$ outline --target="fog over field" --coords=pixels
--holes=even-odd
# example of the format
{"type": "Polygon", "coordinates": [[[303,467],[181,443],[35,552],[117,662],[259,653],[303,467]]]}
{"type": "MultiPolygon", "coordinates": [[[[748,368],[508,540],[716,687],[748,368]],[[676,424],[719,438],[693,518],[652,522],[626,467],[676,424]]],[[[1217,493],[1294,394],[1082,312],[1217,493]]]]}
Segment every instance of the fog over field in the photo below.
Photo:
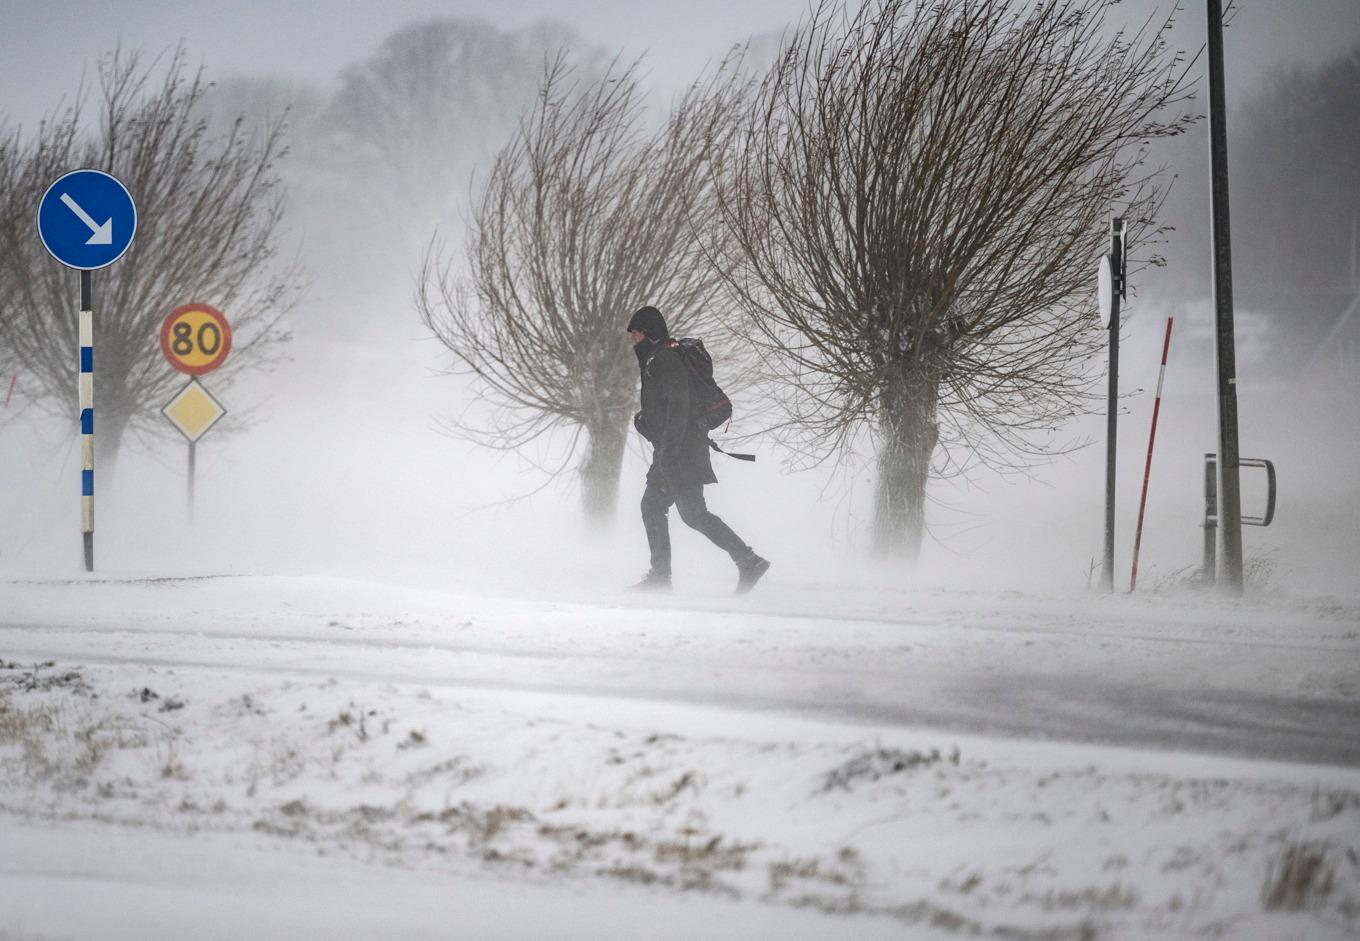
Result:
{"type": "MultiPolygon", "coordinates": [[[[100,563],[136,567],[200,559],[203,567],[278,565],[304,570],[340,562],[355,569],[404,562],[437,570],[453,558],[526,560],[525,552],[543,554],[534,582],[581,560],[571,473],[519,503],[500,504],[540,490],[546,479],[520,456],[489,454],[438,432],[479,390],[464,379],[438,375],[452,360],[417,320],[411,298],[421,250],[434,231],[457,240],[469,186],[440,166],[406,172],[405,186],[432,180],[439,193],[396,193],[380,174],[349,173],[338,187],[302,138],[281,165],[291,199],[284,225],[311,282],[287,323],[294,336],[284,366],[231,392],[228,420],[200,445],[196,528],[189,535],[179,488],[186,449],[172,437],[129,449],[100,494],[100,563]]],[[[702,16],[591,4],[582,9],[529,3],[458,7],[415,3],[334,7],[322,18],[306,4],[283,4],[262,31],[245,11],[139,2],[117,10],[69,3],[75,25],[45,8],[7,3],[3,101],[11,122],[29,126],[92,76],[94,56],[115,46],[163,55],[176,41],[228,90],[243,79],[277,81],[301,100],[294,136],[305,135],[309,96],[325,97],[343,72],[368,58],[385,35],[423,18],[470,15],[503,29],[522,29],[547,14],[574,29],[580,47],[642,55],[659,103],[736,40],[776,35],[802,13],[800,4],[764,2],[702,16]]],[[[1203,452],[1216,449],[1211,303],[1165,285],[1207,288],[1208,248],[1171,237],[1167,268],[1135,273],[1122,353],[1118,565],[1126,573],[1165,318],[1176,316],[1150,491],[1143,572],[1174,572],[1198,562],[1203,452]]],[[[1246,552],[1309,586],[1349,593],[1356,587],[1345,559],[1356,545],[1354,381],[1274,370],[1262,323],[1290,317],[1291,311],[1258,308],[1238,290],[1242,454],[1275,460],[1280,472],[1280,505],[1273,527],[1246,531],[1246,552]]],[[[977,584],[1081,583],[1102,539],[1104,420],[1096,415],[1061,431],[1058,438],[1091,445],[1009,479],[982,470],[931,485],[931,535],[918,578],[977,580],[977,584]]],[[[757,439],[754,467],[719,459],[715,506],[737,506],[753,543],[779,547],[781,570],[863,567],[873,463],[788,475],[779,448],[757,439]]],[[[5,423],[7,461],[7,564],[45,568],[69,559],[77,502],[68,497],[77,441],[58,420],[24,411],[25,383],[17,381],[5,423]]],[[[1305,67],[1343,49],[1356,28],[1343,3],[1242,4],[1227,32],[1230,103],[1246,101],[1279,69],[1305,67]]],[[[628,579],[638,565],[641,530],[633,514],[644,458],[639,442],[630,452],[617,531],[595,543],[606,553],[566,581],[598,575],[601,586],[628,579]]],[[[460,142],[459,167],[484,167],[507,123],[460,142]]],[[[1275,239],[1266,228],[1234,231],[1238,264],[1251,264],[1275,239]]],[[[1203,38],[1200,10],[1182,12],[1171,40],[1193,50],[1203,38]]],[[[1169,210],[1178,220],[1198,206],[1182,181],[1173,187],[1169,210]]],[[[1244,475],[1245,514],[1265,495],[1250,472],[1244,475]]],[[[1123,4],[1117,15],[1139,25],[1156,5],[1123,4]]],[[[754,431],[739,401],[734,433],[754,431]]],[[[560,441],[538,456],[561,461],[560,441]]],[[[1175,157],[1193,159],[1197,150],[1187,141],[1175,157]]],[[[1182,178],[1204,170],[1172,165],[1182,178]]],[[[274,109],[289,97],[271,89],[274,109]]],[[[1253,158],[1233,153],[1235,170],[1253,158]]]]}

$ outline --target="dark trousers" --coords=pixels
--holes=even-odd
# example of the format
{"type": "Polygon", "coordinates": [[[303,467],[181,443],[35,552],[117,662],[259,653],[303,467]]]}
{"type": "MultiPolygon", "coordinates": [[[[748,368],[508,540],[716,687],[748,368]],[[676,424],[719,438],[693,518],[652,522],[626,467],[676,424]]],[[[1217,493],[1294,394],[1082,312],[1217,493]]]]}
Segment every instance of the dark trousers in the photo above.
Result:
{"type": "Polygon", "coordinates": [[[668,522],[668,514],[671,504],[675,505],[683,522],[703,535],[730,555],[734,561],[744,558],[752,551],[723,520],[707,509],[702,484],[676,488],[674,492],[657,482],[649,481],[641,501],[641,511],[650,549],[652,571],[671,573],[671,551],[668,522]]]}

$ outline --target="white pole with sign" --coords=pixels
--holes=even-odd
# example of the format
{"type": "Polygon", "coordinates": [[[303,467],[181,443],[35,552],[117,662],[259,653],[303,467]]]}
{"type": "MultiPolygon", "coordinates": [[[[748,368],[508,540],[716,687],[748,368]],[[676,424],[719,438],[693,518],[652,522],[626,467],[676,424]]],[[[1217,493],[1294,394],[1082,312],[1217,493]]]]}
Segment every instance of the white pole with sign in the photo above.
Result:
{"type": "Polygon", "coordinates": [[[1123,219],[1115,218],[1111,221],[1111,252],[1101,257],[1098,272],[1098,299],[1102,326],[1109,330],[1109,382],[1107,400],[1107,447],[1105,521],[1101,576],[1101,587],[1108,592],[1113,590],[1115,520],[1115,507],[1119,345],[1119,301],[1126,291],[1125,250],[1125,227],[1123,219]]]}
{"type": "Polygon", "coordinates": [[[162,352],[170,366],[193,377],[161,411],[188,441],[187,499],[189,516],[193,518],[196,469],[196,442],[227,413],[225,408],[197,381],[197,377],[221,366],[231,349],[232,333],[226,318],[221,312],[207,304],[192,303],[176,308],[163,321],[160,337],[162,352]]]}

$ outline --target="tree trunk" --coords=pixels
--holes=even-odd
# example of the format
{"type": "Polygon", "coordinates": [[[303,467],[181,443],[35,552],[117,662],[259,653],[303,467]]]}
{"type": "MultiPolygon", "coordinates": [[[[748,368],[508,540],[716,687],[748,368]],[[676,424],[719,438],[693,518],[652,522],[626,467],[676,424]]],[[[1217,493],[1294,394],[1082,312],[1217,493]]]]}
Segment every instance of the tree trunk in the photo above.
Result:
{"type": "Polygon", "coordinates": [[[608,423],[588,428],[587,454],[579,469],[582,486],[583,507],[588,524],[598,527],[608,526],[615,518],[622,461],[627,439],[627,423],[608,423]]]}
{"type": "Polygon", "coordinates": [[[938,440],[938,427],[936,421],[937,383],[926,377],[907,370],[881,392],[879,424],[883,444],[879,453],[873,528],[873,548],[877,555],[902,557],[912,566],[918,559],[925,528],[925,493],[930,471],[931,456],[938,440]]]}

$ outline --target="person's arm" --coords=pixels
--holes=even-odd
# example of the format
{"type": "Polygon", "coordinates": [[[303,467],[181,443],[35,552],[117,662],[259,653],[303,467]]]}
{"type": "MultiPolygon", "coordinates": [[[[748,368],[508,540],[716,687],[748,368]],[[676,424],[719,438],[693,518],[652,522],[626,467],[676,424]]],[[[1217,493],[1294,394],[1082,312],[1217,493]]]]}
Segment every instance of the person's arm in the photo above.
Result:
{"type": "Polygon", "coordinates": [[[689,422],[690,408],[690,390],[688,373],[678,353],[672,350],[659,351],[651,363],[652,377],[657,389],[661,418],[656,428],[650,428],[657,436],[655,440],[656,455],[663,467],[672,462],[679,454],[689,422]]]}
{"type": "Polygon", "coordinates": [[[639,410],[635,415],[633,421],[634,426],[638,433],[648,442],[652,442],[652,438],[642,410],[639,410]]]}

